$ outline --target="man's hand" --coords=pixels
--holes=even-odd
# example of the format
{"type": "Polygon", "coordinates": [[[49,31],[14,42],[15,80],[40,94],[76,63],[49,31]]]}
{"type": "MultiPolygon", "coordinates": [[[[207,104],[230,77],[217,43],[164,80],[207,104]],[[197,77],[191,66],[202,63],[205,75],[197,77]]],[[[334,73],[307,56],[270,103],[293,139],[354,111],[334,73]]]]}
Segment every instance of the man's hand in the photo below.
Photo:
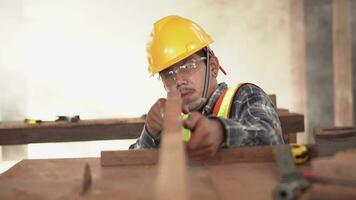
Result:
{"type": "MultiPolygon", "coordinates": [[[[166,99],[160,97],[150,109],[147,115],[146,120],[146,127],[151,136],[156,137],[159,135],[163,128],[163,121],[165,110],[166,99]]],[[[182,112],[184,113],[188,113],[189,111],[188,106],[183,104],[182,107],[182,112]]]]}
{"type": "Polygon", "coordinates": [[[161,98],[157,100],[150,109],[147,115],[146,120],[146,127],[148,131],[153,137],[157,137],[160,132],[162,131],[163,123],[164,112],[166,99],[162,98],[161,98]]]}
{"type": "Polygon", "coordinates": [[[194,112],[190,114],[188,119],[184,123],[184,127],[191,130],[191,136],[190,140],[187,145],[188,155],[193,158],[198,160],[207,158],[215,155],[224,139],[224,130],[222,124],[217,120],[207,118],[198,112],[194,112]]]}

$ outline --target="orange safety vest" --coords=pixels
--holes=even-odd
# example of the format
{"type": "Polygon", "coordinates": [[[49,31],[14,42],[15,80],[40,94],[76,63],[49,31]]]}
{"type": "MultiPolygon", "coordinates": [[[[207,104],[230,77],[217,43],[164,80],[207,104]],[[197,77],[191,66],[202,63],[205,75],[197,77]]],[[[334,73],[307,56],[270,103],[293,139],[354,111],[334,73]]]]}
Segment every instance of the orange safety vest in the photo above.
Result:
{"type": "Polygon", "coordinates": [[[226,88],[220,96],[215,105],[213,109],[213,115],[218,116],[218,117],[229,118],[230,116],[230,112],[233,101],[233,99],[238,90],[243,84],[239,84],[236,86],[226,88]]]}
{"type": "MultiPolygon", "coordinates": [[[[214,106],[213,111],[213,115],[224,118],[229,118],[230,116],[230,112],[234,97],[238,90],[243,84],[244,83],[242,83],[235,86],[229,87],[225,89],[218,99],[214,106]]],[[[186,142],[188,142],[190,138],[190,130],[188,129],[183,129],[183,140],[186,142]]],[[[187,119],[188,118],[188,114],[184,114],[186,115],[183,115],[183,120],[187,119]]]]}

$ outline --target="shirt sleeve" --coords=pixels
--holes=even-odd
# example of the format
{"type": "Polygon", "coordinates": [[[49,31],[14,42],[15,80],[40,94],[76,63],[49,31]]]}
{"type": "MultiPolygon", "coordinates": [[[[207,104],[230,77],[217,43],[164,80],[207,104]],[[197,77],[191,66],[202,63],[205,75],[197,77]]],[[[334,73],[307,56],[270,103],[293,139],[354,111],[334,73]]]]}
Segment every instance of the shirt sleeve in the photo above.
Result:
{"type": "Polygon", "coordinates": [[[150,135],[145,125],[143,128],[143,129],[140,136],[134,144],[130,145],[129,149],[143,149],[158,148],[160,143],[160,133],[159,136],[155,138],[150,135]]]}
{"type": "Polygon", "coordinates": [[[282,135],[281,127],[277,112],[274,106],[268,96],[262,89],[252,84],[245,84],[240,87],[233,100],[230,112],[230,119],[210,115],[209,118],[219,120],[223,125],[225,132],[225,139],[223,146],[228,148],[245,146],[268,145],[283,144],[284,142],[282,135]]]}

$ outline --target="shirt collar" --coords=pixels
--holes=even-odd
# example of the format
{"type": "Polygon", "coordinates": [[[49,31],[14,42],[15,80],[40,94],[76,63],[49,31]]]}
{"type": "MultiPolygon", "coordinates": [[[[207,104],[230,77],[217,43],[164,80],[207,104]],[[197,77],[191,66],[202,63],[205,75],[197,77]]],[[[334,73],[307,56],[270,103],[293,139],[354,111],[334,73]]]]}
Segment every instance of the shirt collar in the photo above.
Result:
{"type": "Polygon", "coordinates": [[[204,108],[203,107],[202,113],[204,116],[208,116],[208,115],[212,114],[213,109],[215,105],[215,104],[220,96],[227,87],[228,87],[226,83],[224,82],[220,83],[219,83],[217,88],[216,89],[210,97],[207,103],[204,108]]]}

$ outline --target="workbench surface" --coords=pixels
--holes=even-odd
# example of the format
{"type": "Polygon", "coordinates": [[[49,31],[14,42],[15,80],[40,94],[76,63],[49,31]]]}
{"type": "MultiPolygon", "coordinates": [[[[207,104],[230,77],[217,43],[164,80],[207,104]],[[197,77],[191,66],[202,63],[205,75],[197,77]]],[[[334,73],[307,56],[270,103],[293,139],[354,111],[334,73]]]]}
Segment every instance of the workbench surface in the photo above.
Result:
{"type": "MultiPolygon", "coordinates": [[[[0,175],[0,199],[4,200],[23,199],[30,200],[34,199],[38,200],[43,199],[155,199],[153,198],[157,169],[157,165],[124,165],[109,167],[101,167],[99,158],[77,158],[75,159],[50,159],[24,160],[20,162],[8,171],[0,175]],[[84,167],[87,162],[90,165],[93,182],[91,189],[83,196],[80,195],[83,176],[84,167]]],[[[188,169],[190,194],[192,199],[236,199],[237,196],[240,199],[272,199],[272,192],[277,183],[276,166],[274,162],[258,162],[244,163],[215,164],[191,164],[188,169]]]]}

